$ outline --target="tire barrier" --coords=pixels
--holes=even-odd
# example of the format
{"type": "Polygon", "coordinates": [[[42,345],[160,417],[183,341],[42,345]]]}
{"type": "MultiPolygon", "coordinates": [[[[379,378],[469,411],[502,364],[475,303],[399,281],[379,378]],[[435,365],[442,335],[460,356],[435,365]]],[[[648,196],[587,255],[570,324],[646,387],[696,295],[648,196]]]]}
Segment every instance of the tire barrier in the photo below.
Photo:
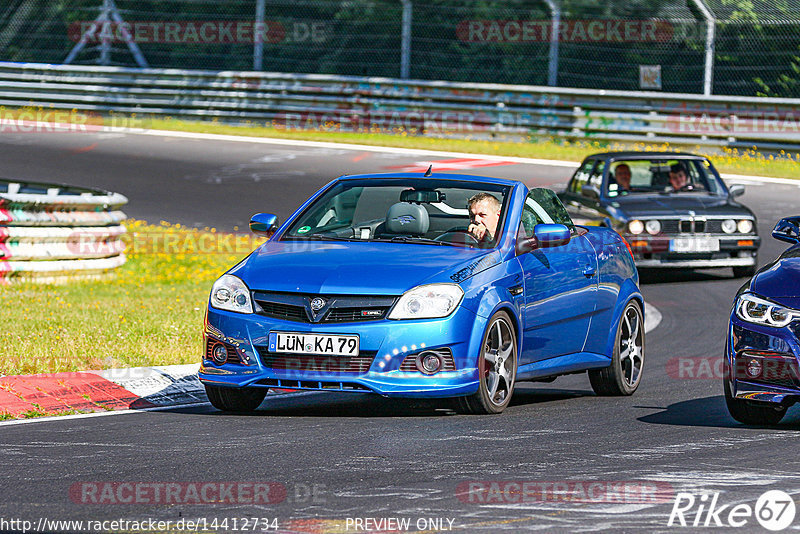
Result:
{"type": "Polygon", "coordinates": [[[0,284],[15,280],[29,280],[46,283],[63,282],[80,278],[96,278],[109,274],[111,270],[125,263],[125,228],[121,223],[127,217],[119,208],[128,202],[122,194],[72,186],[4,179],[0,179],[0,284]]]}

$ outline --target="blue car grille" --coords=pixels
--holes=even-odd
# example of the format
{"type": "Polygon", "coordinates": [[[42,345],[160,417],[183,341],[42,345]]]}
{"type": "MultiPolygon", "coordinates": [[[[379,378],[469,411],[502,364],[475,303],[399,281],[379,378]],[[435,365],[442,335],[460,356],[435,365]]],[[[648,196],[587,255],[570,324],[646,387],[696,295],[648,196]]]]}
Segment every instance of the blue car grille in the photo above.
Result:
{"type": "Polygon", "coordinates": [[[354,373],[363,374],[368,372],[377,353],[373,351],[363,351],[355,356],[334,356],[269,352],[268,346],[256,346],[264,366],[271,369],[302,373],[307,372],[336,373],[354,373]]]}
{"type": "Polygon", "coordinates": [[[285,293],[256,292],[252,294],[256,305],[255,312],[260,315],[287,321],[307,323],[336,323],[372,321],[384,319],[397,298],[390,296],[349,296],[345,295],[325,296],[285,293]],[[324,303],[320,309],[316,310],[311,309],[310,302],[320,297],[324,303]]]}

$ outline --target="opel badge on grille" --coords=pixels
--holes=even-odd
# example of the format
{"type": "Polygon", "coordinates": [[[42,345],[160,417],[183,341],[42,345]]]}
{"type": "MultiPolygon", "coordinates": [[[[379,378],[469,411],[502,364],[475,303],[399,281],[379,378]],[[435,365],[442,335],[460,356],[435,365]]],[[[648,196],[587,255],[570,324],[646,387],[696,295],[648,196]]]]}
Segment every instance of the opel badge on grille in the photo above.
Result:
{"type": "Polygon", "coordinates": [[[315,298],[311,300],[310,305],[312,311],[316,312],[323,308],[325,305],[326,301],[323,299],[319,297],[315,297],[315,298]]]}

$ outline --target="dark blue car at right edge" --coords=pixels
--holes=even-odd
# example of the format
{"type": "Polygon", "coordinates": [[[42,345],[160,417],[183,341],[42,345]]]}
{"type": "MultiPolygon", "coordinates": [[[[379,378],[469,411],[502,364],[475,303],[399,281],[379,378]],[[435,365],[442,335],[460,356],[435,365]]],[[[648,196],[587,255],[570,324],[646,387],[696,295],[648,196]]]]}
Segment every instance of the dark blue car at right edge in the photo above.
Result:
{"type": "Polygon", "coordinates": [[[731,313],[725,361],[724,391],[727,407],[732,417],[742,423],[754,425],[776,425],[784,416],[788,407],[800,401],[800,244],[800,215],[779,220],[773,231],[773,238],[793,244],[781,256],[758,271],[752,279],[739,290],[731,313]]]}

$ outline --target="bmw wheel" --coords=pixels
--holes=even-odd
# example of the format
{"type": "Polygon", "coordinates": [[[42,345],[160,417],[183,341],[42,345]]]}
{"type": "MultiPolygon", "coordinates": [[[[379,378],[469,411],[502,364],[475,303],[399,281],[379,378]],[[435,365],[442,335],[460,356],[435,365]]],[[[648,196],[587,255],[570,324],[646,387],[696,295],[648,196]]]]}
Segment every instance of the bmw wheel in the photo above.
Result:
{"type": "Polygon", "coordinates": [[[211,404],[216,408],[223,411],[243,413],[254,411],[263,401],[268,391],[268,388],[242,388],[220,387],[204,384],[207,396],[211,404]]]}
{"type": "Polygon", "coordinates": [[[611,366],[602,369],[592,370],[588,372],[591,385],[597,395],[606,396],[620,396],[633,394],[638,387],[641,380],[645,354],[645,344],[644,323],[641,307],[637,301],[631,300],[626,306],[623,312],[618,326],[611,366]]]}
{"type": "Polygon", "coordinates": [[[503,311],[499,311],[490,318],[483,340],[481,352],[478,359],[479,379],[479,389],[473,396],[463,398],[462,402],[467,411],[474,414],[497,414],[502,412],[509,404],[514,388],[517,366],[517,345],[515,332],[508,314],[503,311]]]}

